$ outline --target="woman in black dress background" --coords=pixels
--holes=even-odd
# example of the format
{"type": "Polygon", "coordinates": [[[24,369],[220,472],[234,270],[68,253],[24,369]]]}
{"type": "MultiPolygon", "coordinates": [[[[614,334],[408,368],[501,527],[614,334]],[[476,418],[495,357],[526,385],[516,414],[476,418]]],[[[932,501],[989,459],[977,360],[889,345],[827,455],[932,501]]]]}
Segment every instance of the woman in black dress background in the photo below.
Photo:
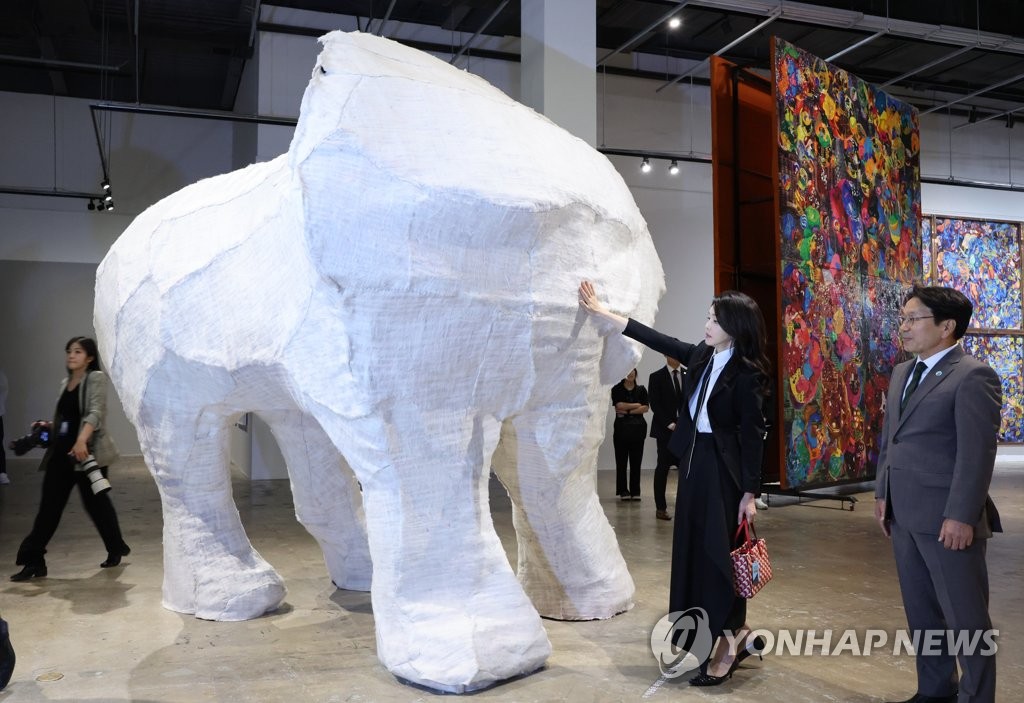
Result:
{"type": "Polygon", "coordinates": [[[689,681],[696,686],[717,685],[728,679],[739,662],[761,643],[748,642],[751,629],[746,623],[746,600],[735,595],[730,557],[736,528],[744,518],[752,523],[757,511],[754,498],[759,494],[765,430],[763,403],[769,389],[769,364],[764,352],[765,330],[762,313],[754,300],[742,293],[729,290],[714,298],[710,307],[702,341],[695,344],[680,341],[605,309],[591,284],[585,280],[579,287],[580,304],[587,312],[606,321],[621,333],[678,360],[688,367],[683,392],[685,408],[681,410],[668,448],[680,459],[674,531],[670,600],[671,613],[698,607],[705,609],[712,634],[717,640],[710,659],[702,664],[700,673],[689,681]],[[734,633],[736,645],[730,648],[726,632],[734,633]]]}
{"type": "Polygon", "coordinates": [[[611,388],[611,400],[616,413],[613,429],[613,441],[616,463],[616,495],[623,500],[641,500],[640,489],[640,475],[644,446],[647,434],[647,424],[644,415],[649,409],[647,388],[636,383],[637,370],[633,368],[625,379],[611,388]],[[627,462],[629,467],[627,481],[627,462]]]}

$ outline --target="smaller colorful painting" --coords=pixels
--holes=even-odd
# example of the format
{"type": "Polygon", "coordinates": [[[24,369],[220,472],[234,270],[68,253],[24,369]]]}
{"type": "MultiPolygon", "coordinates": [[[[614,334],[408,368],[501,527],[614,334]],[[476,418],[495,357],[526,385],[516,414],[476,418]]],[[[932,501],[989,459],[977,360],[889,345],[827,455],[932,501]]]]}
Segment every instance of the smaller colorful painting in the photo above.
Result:
{"type": "Polygon", "coordinates": [[[975,304],[970,328],[988,330],[1020,330],[1022,325],[1021,268],[1021,237],[1019,224],[936,217],[933,238],[936,247],[932,280],[934,285],[950,286],[964,293],[975,304]]]}
{"type": "Polygon", "coordinates": [[[926,215],[922,217],[921,226],[921,244],[922,266],[923,276],[925,281],[930,282],[933,280],[931,249],[932,249],[932,217],[926,215]]]}
{"type": "Polygon", "coordinates": [[[999,374],[1002,383],[1003,401],[999,442],[1024,443],[1024,377],[1021,372],[1024,367],[1024,337],[1003,335],[982,335],[968,334],[963,339],[963,346],[967,353],[987,363],[999,374]]]}

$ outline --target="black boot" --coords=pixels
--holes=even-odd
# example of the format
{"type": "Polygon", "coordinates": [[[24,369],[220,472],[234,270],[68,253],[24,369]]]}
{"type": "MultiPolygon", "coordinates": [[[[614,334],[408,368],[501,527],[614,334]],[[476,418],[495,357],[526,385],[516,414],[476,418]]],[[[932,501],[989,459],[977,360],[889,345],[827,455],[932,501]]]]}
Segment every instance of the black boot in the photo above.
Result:
{"type": "Polygon", "coordinates": [[[47,576],[47,568],[44,562],[37,564],[31,564],[25,565],[21,571],[11,576],[9,580],[16,582],[26,581],[35,577],[43,577],[47,576]]]}

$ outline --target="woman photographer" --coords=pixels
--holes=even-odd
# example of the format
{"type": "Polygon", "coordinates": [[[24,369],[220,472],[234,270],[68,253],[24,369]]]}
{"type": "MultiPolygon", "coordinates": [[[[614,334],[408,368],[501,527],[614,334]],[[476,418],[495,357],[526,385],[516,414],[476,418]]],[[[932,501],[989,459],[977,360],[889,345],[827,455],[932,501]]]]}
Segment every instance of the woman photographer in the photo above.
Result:
{"type": "Polygon", "coordinates": [[[48,575],[45,560],[46,547],[56,530],[72,489],[77,484],[86,510],[99,532],[108,554],[101,567],[117,566],[131,550],[123,540],[115,510],[108,494],[109,484],[105,482],[107,466],[117,458],[117,450],[105,432],[107,389],[107,377],[100,369],[98,350],[94,339],[74,336],[65,346],[67,378],[63,380],[53,422],[50,426],[50,444],[40,468],[45,471],[40,505],[32,530],[19,547],[16,563],[25,568],[10,577],[12,581],[23,581],[48,575]],[[97,471],[82,470],[92,466],[90,459],[94,459],[97,471]]]}

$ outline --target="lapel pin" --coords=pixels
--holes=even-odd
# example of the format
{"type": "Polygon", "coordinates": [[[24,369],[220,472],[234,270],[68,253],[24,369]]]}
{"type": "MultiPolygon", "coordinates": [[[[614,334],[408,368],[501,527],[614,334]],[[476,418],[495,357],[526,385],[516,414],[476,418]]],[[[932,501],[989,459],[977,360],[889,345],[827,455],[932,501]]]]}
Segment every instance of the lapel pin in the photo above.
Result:
{"type": "Polygon", "coordinates": [[[941,376],[943,372],[940,370],[938,371],[936,371],[936,377],[940,377],[941,376]]]}

